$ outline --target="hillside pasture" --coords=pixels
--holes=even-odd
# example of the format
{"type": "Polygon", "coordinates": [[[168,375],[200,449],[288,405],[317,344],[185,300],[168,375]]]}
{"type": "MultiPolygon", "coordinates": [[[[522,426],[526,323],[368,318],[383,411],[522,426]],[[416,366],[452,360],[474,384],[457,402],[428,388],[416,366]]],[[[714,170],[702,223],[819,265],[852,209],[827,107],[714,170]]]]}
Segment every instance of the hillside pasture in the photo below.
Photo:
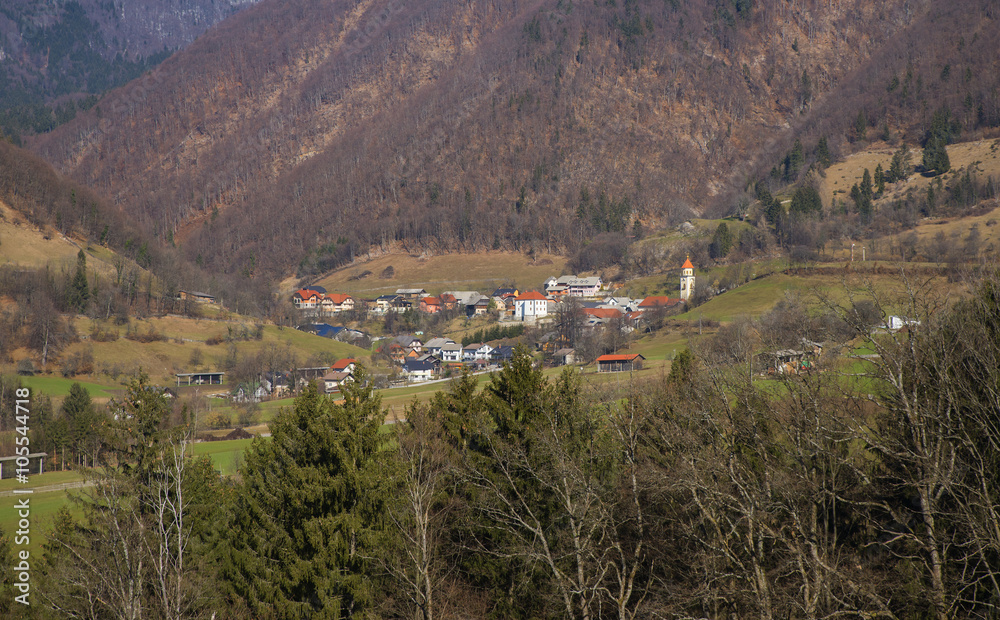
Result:
{"type": "MultiPolygon", "coordinates": [[[[514,284],[522,290],[540,290],[545,280],[551,276],[564,274],[567,258],[557,255],[541,253],[533,259],[523,253],[507,252],[483,252],[425,256],[397,253],[385,255],[366,262],[356,262],[333,272],[315,282],[331,292],[348,293],[363,297],[371,297],[394,292],[400,288],[424,288],[432,295],[448,290],[477,290],[487,294],[503,284],[514,284]],[[391,266],[393,276],[385,278],[381,275],[391,266]],[[366,272],[371,274],[361,278],[356,278],[366,272]]],[[[287,288],[293,288],[292,282],[286,282],[287,288]]]]}
{"type": "MultiPolygon", "coordinates": [[[[110,342],[92,341],[89,336],[94,325],[94,320],[80,316],[74,318],[74,324],[82,340],[69,346],[62,353],[63,358],[89,350],[94,357],[94,371],[98,373],[113,371],[128,373],[141,368],[157,382],[172,386],[177,372],[220,370],[228,353],[227,342],[209,346],[206,341],[213,338],[225,338],[245,332],[254,333],[254,324],[250,321],[199,319],[171,315],[131,321],[131,330],[140,335],[156,332],[162,339],[150,342],[139,342],[125,338],[128,327],[117,327],[109,323],[102,323],[102,329],[118,332],[118,339],[110,342]],[[193,368],[190,361],[195,350],[201,351],[202,362],[193,368]]],[[[368,352],[355,346],[287,327],[264,325],[261,339],[235,339],[233,343],[241,355],[254,354],[267,346],[288,346],[300,363],[322,354],[335,358],[368,356],[368,352]]]]}

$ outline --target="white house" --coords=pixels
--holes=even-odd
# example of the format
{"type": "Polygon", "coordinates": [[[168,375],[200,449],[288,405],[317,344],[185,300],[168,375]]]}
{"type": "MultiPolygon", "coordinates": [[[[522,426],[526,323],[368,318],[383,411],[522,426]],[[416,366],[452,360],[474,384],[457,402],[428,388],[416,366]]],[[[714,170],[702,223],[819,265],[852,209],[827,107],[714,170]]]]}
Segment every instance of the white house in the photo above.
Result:
{"type": "Polygon", "coordinates": [[[455,343],[450,339],[440,337],[429,339],[424,347],[427,353],[434,355],[440,358],[442,347],[445,345],[455,343]]]}
{"type": "Polygon", "coordinates": [[[453,363],[462,361],[463,347],[459,344],[452,342],[442,346],[440,352],[440,357],[443,363],[453,363]]]}
{"type": "Polygon", "coordinates": [[[351,373],[345,372],[332,371],[324,375],[322,379],[326,393],[331,393],[339,391],[342,385],[347,382],[353,380],[351,373]]]}
{"type": "Polygon", "coordinates": [[[535,291],[531,291],[518,296],[515,300],[515,310],[514,315],[516,319],[524,321],[534,319],[548,315],[549,302],[546,297],[535,291]]]}
{"type": "Polygon", "coordinates": [[[408,380],[412,382],[418,382],[427,381],[432,380],[435,368],[434,364],[430,361],[408,360],[403,367],[403,371],[406,375],[408,380]]]}
{"type": "Polygon", "coordinates": [[[490,359],[490,355],[493,351],[493,347],[484,343],[473,343],[463,348],[463,361],[488,360],[490,359]]]}
{"type": "Polygon", "coordinates": [[[599,276],[585,277],[578,277],[575,275],[570,275],[557,278],[549,278],[545,283],[545,288],[547,293],[565,294],[574,297],[596,297],[602,288],[602,281],[599,276]]]}

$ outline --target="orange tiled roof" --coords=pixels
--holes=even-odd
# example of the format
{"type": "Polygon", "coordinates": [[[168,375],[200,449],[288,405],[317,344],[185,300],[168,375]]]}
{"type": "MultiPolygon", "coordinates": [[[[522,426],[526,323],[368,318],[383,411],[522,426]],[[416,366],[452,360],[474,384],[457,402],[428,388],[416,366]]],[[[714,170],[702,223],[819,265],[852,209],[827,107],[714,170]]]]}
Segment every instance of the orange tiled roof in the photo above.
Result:
{"type": "Polygon", "coordinates": [[[346,368],[351,364],[355,364],[356,360],[353,358],[346,358],[336,361],[331,367],[332,370],[342,370],[346,368]]]}
{"type": "Polygon", "coordinates": [[[660,306],[672,306],[682,301],[678,298],[671,298],[668,296],[651,296],[646,298],[639,304],[639,308],[650,308],[660,306]]]}
{"type": "Polygon", "coordinates": [[[606,318],[608,319],[621,317],[623,313],[619,310],[611,308],[586,308],[582,311],[587,315],[599,318],[606,318]]]}
{"type": "Polygon", "coordinates": [[[523,293],[516,298],[518,301],[527,300],[546,300],[547,298],[543,295],[534,290],[529,292],[523,293]]]}

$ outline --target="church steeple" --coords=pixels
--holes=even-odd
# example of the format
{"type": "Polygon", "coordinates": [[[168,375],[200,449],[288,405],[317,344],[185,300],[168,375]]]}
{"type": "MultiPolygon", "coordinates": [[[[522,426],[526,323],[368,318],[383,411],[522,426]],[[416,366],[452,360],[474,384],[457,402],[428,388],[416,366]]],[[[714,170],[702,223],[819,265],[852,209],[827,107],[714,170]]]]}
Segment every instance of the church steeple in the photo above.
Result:
{"type": "Polygon", "coordinates": [[[689,299],[693,293],[695,283],[694,266],[691,262],[688,254],[682,268],[680,282],[680,297],[683,301],[689,299]]]}

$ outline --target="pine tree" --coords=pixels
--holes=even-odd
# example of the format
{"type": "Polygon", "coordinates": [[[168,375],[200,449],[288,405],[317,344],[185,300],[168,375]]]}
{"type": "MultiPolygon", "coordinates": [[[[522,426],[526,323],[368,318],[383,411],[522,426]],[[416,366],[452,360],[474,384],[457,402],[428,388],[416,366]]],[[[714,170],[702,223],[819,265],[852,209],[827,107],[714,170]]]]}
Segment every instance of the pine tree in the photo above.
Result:
{"type": "Polygon", "coordinates": [[[342,386],[343,404],[337,404],[329,397],[319,394],[313,383],[296,399],[291,409],[282,411],[271,426],[271,440],[256,440],[246,453],[242,476],[224,546],[222,574],[231,596],[242,603],[254,617],[301,618],[337,618],[363,615],[372,605],[377,591],[367,566],[385,531],[384,515],[390,454],[379,431],[385,415],[381,401],[367,381],[363,367],[357,367],[353,380],[342,386]]]}

